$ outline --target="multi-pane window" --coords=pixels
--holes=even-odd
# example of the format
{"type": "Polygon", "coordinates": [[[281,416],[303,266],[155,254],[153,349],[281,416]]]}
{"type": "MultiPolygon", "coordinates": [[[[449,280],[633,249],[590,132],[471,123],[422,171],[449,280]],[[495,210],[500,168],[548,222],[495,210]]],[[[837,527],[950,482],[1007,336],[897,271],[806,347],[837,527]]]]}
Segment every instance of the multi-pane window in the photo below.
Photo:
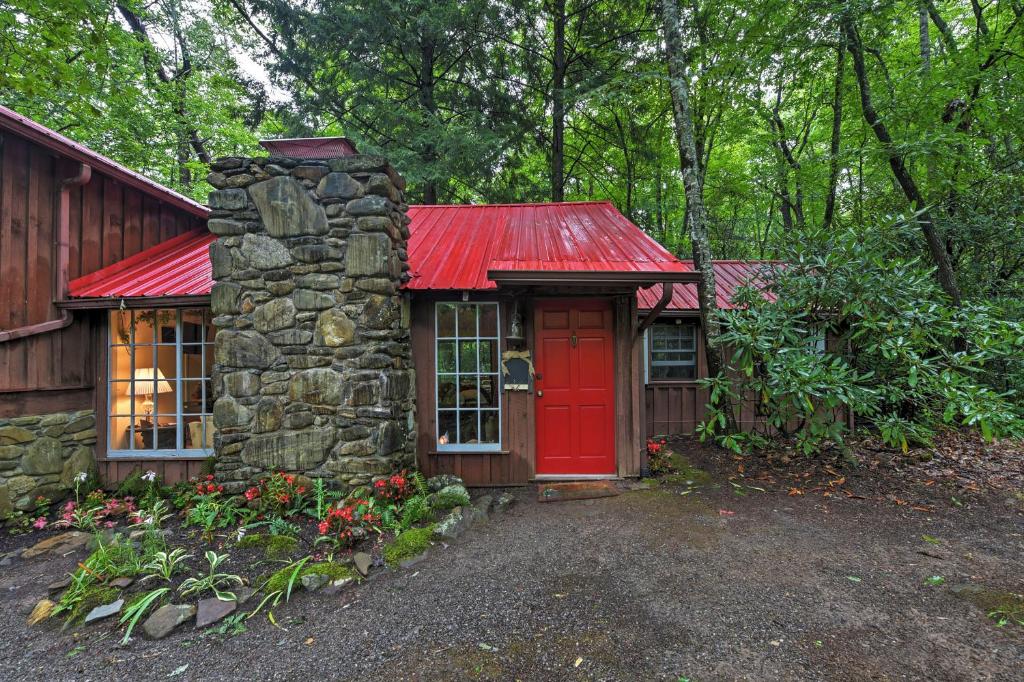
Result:
{"type": "Polygon", "coordinates": [[[498,450],[500,446],[499,311],[497,303],[437,303],[436,308],[436,376],[437,435],[438,450],[498,450]]]}
{"type": "Polygon", "coordinates": [[[153,310],[123,310],[110,312],[110,346],[108,383],[109,417],[108,441],[111,453],[138,456],[144,451],[149,454],[170,455],[181,453],[208,454],[213,449],[213,396],[210,378],[212,373],[214,328],[211,323],[209,309],[157,309],[153,310]]]}
{"type": "Polygon", "coordinates": [[[650,380],[691,380],[696,378],[696,324],[679,321],[679,323],[660,323],[650,326],[650,380]]]}

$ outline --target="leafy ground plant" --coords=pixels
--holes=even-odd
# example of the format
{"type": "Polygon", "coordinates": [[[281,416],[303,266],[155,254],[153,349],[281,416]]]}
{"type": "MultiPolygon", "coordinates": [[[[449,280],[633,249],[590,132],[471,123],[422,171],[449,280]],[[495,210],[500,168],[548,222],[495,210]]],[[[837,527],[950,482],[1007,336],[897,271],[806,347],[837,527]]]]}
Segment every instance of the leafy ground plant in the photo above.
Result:
{"type": "Polygon", "coordinates": [[[132,632],[139,621],[149,608],[170,591],[170,587],[160,587],[147,593],[126,608],[120,620],[120,625],[129,624],[121,641],[121,645],[126,645],[130,640],[132,632]]]}
{"type": "Polygon", "coordinates": [[[192,577],[185,579],[179,587],[179,591],[182,596],[196,595],[211,591],[221,600],[231,600],[235,599],[234,593],[221,589],[227,586],[242,586],[244,582],[243,578],[235,574],[217,572],[220,565],[228,561],[230,555],[224,554],[218,554],[211,549],[204,554],[209,566],[207,575],[200,577],[192,577]]]}
{"type": "Polygon", "coordinates": [[[156,552],[152,560],[142,568],[148,573],[142,580],[161,579],[170,583],[174,574],[179,572],[183,567],[184,562],[191,557],[184,548],[175,548],[169,552],[165,551],[160,551],[156,552]]]}

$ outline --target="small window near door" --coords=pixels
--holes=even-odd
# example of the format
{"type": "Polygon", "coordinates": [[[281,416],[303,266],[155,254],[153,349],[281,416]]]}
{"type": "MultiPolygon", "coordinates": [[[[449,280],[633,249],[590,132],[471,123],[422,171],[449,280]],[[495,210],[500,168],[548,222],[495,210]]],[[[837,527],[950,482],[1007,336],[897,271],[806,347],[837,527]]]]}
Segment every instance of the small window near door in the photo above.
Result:
{"type": "Polygon", "coordinates": [[[109,454],[116,456],[135,456],[209,455],[212,451],[215,431],[212,418],[213,394],[211,382],[214,332],[208,308],[190,309],[121,310],[110,313],[109,375],[108,380],[109,418],[108,434],[109,454]]]}
{"type": "Polygon", "coordinates": [[[500,423],[499,324],[497,303],[438,303],[436,307],[436,386],[437,450],[455,451],[500,450],[500,423]]]}
{"type": "Polygon", "coordinates": [[[649,350],[650,363],[649,378],[653,381],[681,381],[696,379],[696,324],[681,321],[677,323],[658,323],[651,326],[649,332],[650,345],[649,350]]]}

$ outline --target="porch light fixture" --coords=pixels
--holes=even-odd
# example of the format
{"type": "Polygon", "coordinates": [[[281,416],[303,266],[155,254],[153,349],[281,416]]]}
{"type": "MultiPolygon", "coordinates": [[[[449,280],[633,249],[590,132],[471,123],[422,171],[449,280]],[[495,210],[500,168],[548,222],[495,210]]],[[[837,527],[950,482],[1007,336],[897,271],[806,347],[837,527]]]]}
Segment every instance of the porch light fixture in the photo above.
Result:
{"type": "Polygon", "coordinates": [[[153,393],[168,393],[174,390],[166,380],[160,369],[151,367],[149,368],[136,368],[132,384],[128,394],[134,398],[143,397],[147,398],[142,404],[148,416],[152,414],[153,404],[152,397],[153,393]]]}
{"type": "Polygon", "coordinates": [[[523,319],[519,301],[517,300],[513,302],[510,318],[509,330],[506,336],[506,340],[513,343],[520,343],[524,341],[523,324],[523,319]]]}

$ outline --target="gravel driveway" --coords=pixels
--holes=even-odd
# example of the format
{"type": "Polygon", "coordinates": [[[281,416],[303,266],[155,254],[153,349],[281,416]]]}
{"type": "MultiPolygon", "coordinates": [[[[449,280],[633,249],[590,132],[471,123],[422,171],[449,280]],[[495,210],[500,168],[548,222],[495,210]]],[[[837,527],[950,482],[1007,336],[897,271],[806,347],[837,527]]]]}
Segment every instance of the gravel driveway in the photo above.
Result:
{"type": "Polygon", "coordinates": [[[104,626],[89,626],[77,637],[52,622],[29,630],[23,621],[49,580],[74,565],[24,560],[0,571],[0,678],[14,680],[206,679],[445,680],[735,680],[739,679],[938,680],[1024,680],[1024,627],[998,627],[957,591],[957,585],[974,584],[1024,592],[1022,515],[1003,504],[926,514],[866,501],[829,501],[772,493],[737,496],[725,485],[714,485],[684,497],[672,489],[633,491],[606,499],[539,504],[532,489],[519,489],[513,510],[472,529],[452,546],[435,548],[427,560],[400,572],[382,572],[366,584],[331,597],[304,593],[275,611],[277,628],[260,615],[250,621],[249,632],[230,638],[200,635],[189,627],[160,642],[139,641],[120,649],[115,632],[104,626]],[[945,578],[940,586],[924,582],[935,574],[945,578]],[[924,534],[939,539],[939,546],[922,541],[924,534]]]}

